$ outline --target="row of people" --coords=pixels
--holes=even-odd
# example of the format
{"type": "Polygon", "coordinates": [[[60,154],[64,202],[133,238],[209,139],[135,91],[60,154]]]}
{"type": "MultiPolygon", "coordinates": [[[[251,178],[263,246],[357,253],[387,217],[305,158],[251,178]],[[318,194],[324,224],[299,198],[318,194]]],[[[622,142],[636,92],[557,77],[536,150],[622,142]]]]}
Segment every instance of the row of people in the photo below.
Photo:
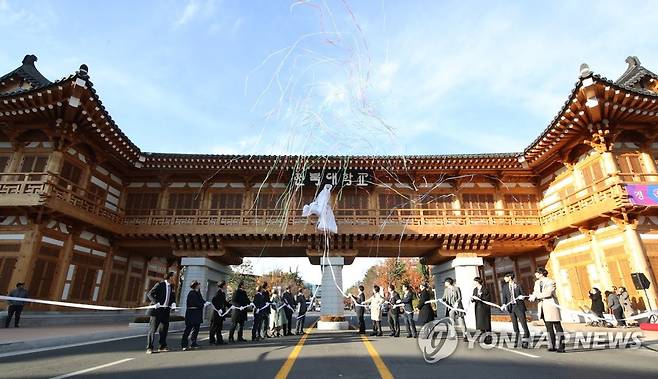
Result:
{"type": "MultiPolygon", "coordinates": [[[[538,315],[544,322],[550,342],[549,351],[565,352],[563,331],[557,298],[555,281],[548,277],[548,271],[539,267],[534,274],[536,279],[533,291],[530,295],[526,295],[522,287],[517,284],[513,273],[509,273],[504,276],[505,283],[502,287],[502,309],[507,311],[510,315],[515,336],[515,347],[521,346],[526,349],[529,344],[530,333],[526,317],[527,308],[524,300],[537,301],[538,315]]],[[[369,305],[373,329],[371,336],[383,336],[382,319],[383,310],[388,310],[388,321],[391,336],[398,337],[400,333],[399,315],[403,315],[408,338],[417,337],[416,323],[421,326],[434,319],[434,311],[429,302],[430,298],[429,286],[421,284],[417,309],[418,313],[418,322],[414,323],[414,311],[412,303],[415,296],[409,285],[406,282],[403,286],[404,296],[400,297],[391,284],[386,298],[378,285],[373,285],[373,295],[366,299],[363,286],[359,286],[359,295],[351,295],[355,302],[355,309],[359,322],[359,333],[365,333],[365,305],[369,305]]],[[[491,306],[497,306],[493,301],[493,297],[481,277],[475,277],[474,288],[470,299],[474,306],[476,329],[483,333],[485,343],[491,343],[491,306]]],[[[445,316],[450,318],[463,333],[466,329],[464,317],[467,311],[464,307],[461,290],[452,278],[446,278],[444,282],[444,291],[441,302],[447,306],[445,316]]],[[[464,332],[464,339],[468,338],[464,332]]]]}
{"type": "Polygon", "coordinates": [[[370,336],[383,336],[383,330],[381,324],[381,318],[384,311],[387,312],[388,323],[390,327],[390,335],[394,337],[400,337],[400,316],[402,316],[407,334],[407,338],[414,338],[418,336],[417,324],[421,327],[426,323],[434,320],[434,312],[431,306],[428,302],[431,298],[428,285],[424,283],[420,285],[419,299],[417,309],[419,314],[417,323],[414,319],[414,311],[413,300],[417,297],[408,283],[404,283],[402,287],[404,296],[400,296],[392,284],[388,286],[388,294],[385,298],[381,292],[381,288],[377,285],[373,285],[373,295],[367,299],[364,292],[365,288],[362,285],[358,287],[359,291],[358,295],[351,295],[355,303],[355,310],[359,324],[359,334],[365,334],[365,311],[368,306],[370,310],[370,315],[373,325],[373,330],[370,336]]]}
{"type": "MultiPolygon", "coordinates": [[[[637,324],[637,322],[631,320],[627,322],[626,318],[636,315],[636,312],[632,304],[630,296],[625,287],[619,287],[613,286],[612,291],[605,291],[605,297],[607,304],[607,311],[615,317],[619,326],[625,326],[633,324],[637,324]]],[[[601,292],[598,288],[594,287],[589,292],[589,297],[591,300],[591,310],[598,319],[604,319],[603,313],[606,309],[601,292]]]]}
{"type": "MultiPolygon", "coordinates": [[[[561,316],[557,298],[555,281],[548,277],[548,271],[543,268],[538,268],[535,273],[535,282],[532,294],[526,296],[521,286],[517,284],[513,273],[506,274],[504,278],[506,284],[503,287],[503,303],[501,307],[509,312],[516,337],[515,342],[515,347],[521,346],[527,349],[530,336],[525,313],[527,309],[525,303],[526,297],[530,301],[537,301],[538,317],[544,322],[549,339],[549,351],[564,352],[564,332],[561,322],[561,316]],[[520,336],[519,323],[523,329],[523,337],[520,336]]],[[[491,310],[492,296],[481,278],[477,277],[474,281],[474,288],[471,300],[475,305],[476,328],[486,336],[484,343],[489,343],[491,334],[491,310]]],[[[466,331],[464,319],[466,311],[463,307],[461,293],[452,278],[446,278],[445,283],[445,290],[442,300],[447,305],[446,313],[462,331],[466,331]]]]}
{"type": "MultiPolygon", "coordinates": [[[[243,336],[244,326],[249,312],[253,312],[252,341],[270,337],[268,330],[278,337],[282,332],[284,336],[292,335],[293,313],[297,307],[296,334],[302,334],[307,308],[307,300],[302,288],[294,298],[288,286],[280,296],[276,289],[270,294],[267,283],[258,286],[252,302],[244,288],[244,283],[240,281],[229,302],[225,291],[226,281],[220,281],[217,291],[209,303],[201,295],[199,282],[193,281],[187,297],[187,305],[185,315],[185,328],[181,341],[182,350],[186,350],[199,347],[197,340],[200,327],[203,321],[203,315],[207,305],[211,305],[213,309],[209,331],[209,341],[211,345],[224,344],[222,333],[224,320],[229,317],[232,323],[229,332],[229,342],[234,343],[237,330],[237,342],[246,341],[243,336]]],[[[172,281],[174,274],[169,272],[163,281],[156,284],[146,295],[154,307],[148,309],[147,313],[150,317],[149,331],[147,339],[147,354],[155,353],[154,346],[155,333],[159,332],[159,345],[158,352],[168,352],[167,337],[171,309],[175,308],[174,300],[175,296],[172,281]]]]}

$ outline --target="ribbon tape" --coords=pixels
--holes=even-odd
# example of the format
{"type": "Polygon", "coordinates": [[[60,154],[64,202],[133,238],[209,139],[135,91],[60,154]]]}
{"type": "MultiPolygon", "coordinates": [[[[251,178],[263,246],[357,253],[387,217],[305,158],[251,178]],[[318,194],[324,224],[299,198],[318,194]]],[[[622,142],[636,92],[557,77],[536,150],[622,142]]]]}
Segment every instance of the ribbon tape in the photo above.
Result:
{"type": "Polygon", "coordinates": [[[165,306],[160,305],[153,305],[138,307],[117,307],[86,304],[74,303],[58,301],[42,300],[38,299],[4,296],[0,295],[0,301],[13,301],[42,304],[59,306],[75,308],[95,310],[111,311],[134,310],[138,310],[153,309],[165,306]]]}
{"type": "MultiPolygon", "coordinates": [[[[587,313],[567,308],[556,303],[551,305],[553,305],[566,312],[578,315],[591,320],[608,321],[604,318],[601,318],[591,313],[587,313]]],[[[525,295],[523,296],[519,296],[512,301],[503,305],[499,305],[491,302],[485,301],[476,296],[472,296],[471,298],[493,307],[499,308],[504,311],[508,305],[512,305],[518,300],[522,300],[525,298],[529,298],[530,296],[525,295]]],[[[624,321],[635,320],[644,318],[648,318],[654,315],[658,315],[658,310],[654,310],[645,312],[618,320],[616,321],[624,321]]],[[[435,303],[440,303],[452,310],[463,313],[467,313],[468,307],[466,309],[456,308],[446,303],[441,299],[436,300],[429,300],[425,302],[426,304],[435,303]]]]}

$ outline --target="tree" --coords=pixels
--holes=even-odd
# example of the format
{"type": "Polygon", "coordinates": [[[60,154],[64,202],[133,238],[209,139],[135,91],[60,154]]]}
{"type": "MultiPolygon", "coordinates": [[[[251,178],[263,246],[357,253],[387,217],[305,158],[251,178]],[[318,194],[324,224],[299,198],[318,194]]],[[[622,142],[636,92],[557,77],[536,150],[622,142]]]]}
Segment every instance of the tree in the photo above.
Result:
{"type": "Polygon", "coordinates": [[[238,265],[231,266],[232,271],[229,275],[228,281],[227,282],[230,288],[234,291],[238,287],[239,281],[244,283],[244,288],[250,298],[253,298],[255,291],[258,276],[253,274],[253,265],[251,261],[247,259],[245,259],[242,264],[238,265]]]}
{"type": "Polygon", "coordinates": [[[431,282],[431,274],[428,266],[421,263],[418,258],[403,259],[387,258],[382,262],[370,268],[365,274],[363,279],[349,290],[350,292],[355,291],[359,284],[363,285],[368,296],[372,293],[372,287],[376,284],[383,288],[392,283],[399,291],[403,283],[408,282],[414,291],[418,291],[420,284],[424,282],[431,282]]]}
{"type": "Polygon", "coordinates": [[[287,286],[291,286],[291,290],[294,294],[300,288],[304,288],[304,283],[298,271],[298,270],[285,272],[280,269],[276,269],[263,275],[260,279],[259,284],[267,282],[270,288],[281,287],[283,291],[287,286]]]}

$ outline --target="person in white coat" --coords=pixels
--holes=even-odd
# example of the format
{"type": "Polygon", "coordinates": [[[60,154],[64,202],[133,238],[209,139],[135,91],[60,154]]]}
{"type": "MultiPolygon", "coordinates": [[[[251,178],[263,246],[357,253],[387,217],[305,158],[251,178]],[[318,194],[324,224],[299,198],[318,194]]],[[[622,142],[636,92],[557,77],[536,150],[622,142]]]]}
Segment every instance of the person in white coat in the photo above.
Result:
{"type": "Polygon", "coordinates": [[[561,353],[565,352],[564,339],[564,331],[561,324],[561,317],[556,294],[556,282],[548,277],[548,271],[543,268],[537,268],[535,274],[536,280],[534,286],[534,290],[529,299],[531,301],[538,301],[538,314],[540,319],[544,320],[545,325],[548,333],[551,345],[548,350],[561,353]],[[559,342],[556,348],[556,333],[559,342]]]}
{"type": "Polygon", "coordinates": [[[385,301],[384,298],[380,292],[380,287],[377,285],[373,285],[373,295],[369,298],[364,301],[364,304],[370,304],[371,318],[373,325],[373,331],[370,336],[382,336],[383,334],[381,326],[381,307],[385,301]]]}

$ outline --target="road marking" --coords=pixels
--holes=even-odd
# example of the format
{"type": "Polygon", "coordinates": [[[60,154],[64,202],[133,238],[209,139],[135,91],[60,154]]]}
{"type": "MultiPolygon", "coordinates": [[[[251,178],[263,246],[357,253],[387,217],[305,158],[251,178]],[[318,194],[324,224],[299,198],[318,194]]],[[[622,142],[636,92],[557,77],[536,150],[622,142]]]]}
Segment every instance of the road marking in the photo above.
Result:
{"type": "Polygon", "coordinates": [[[374,347],[367,337],[365,335],[361,335],[362,342],[363,342],[379,373],[382,379],[392,379],[394,378],[392,374],[386,365],[383,361],[374,347]]]}
{"type": "Polygon", "coordinates": [[[509,349],[501,346],[495,346],[496,348],[513,353],[528,357],[533,358],[540,358],[539,356],[531,354],[516,350],[509,349]]]}
{"type": "Polygon", "coordinates": [[[286,361],[276,375],[274,379],[286,379],[290,372],[293,366],[295,361],[301,350],[307,338],[310,334],[315,326],[317,319],[306,331],[288,357],[286,361]]]}
{"type": "MultiPolygon", "coordinates": [[[[0,353],[0,358],[3,358],[24,355],[49,351],[64,349],[97,344],[118,341],[136,338],[142,338],[148,335],[146,334],[137,335],[129,336],[112,338],[85,342],[75,343],[57,346],[48,347],[4,353],[0,353]]],[[[178,330],[170,331],[170,333],[177,333],[183,330],[178,330]]]]}
{"type": "Polygon", "coordinates": [[[113,362],[107,364],[101,365],[86,369],[78,371],[63,375],[57,376],[50,379],[61,379],[68,378],[74,376],[84,374],[93,371],[109,367],[130,361],[134,359],[135,358],[128,358],[124,359],[113,362]]]}

